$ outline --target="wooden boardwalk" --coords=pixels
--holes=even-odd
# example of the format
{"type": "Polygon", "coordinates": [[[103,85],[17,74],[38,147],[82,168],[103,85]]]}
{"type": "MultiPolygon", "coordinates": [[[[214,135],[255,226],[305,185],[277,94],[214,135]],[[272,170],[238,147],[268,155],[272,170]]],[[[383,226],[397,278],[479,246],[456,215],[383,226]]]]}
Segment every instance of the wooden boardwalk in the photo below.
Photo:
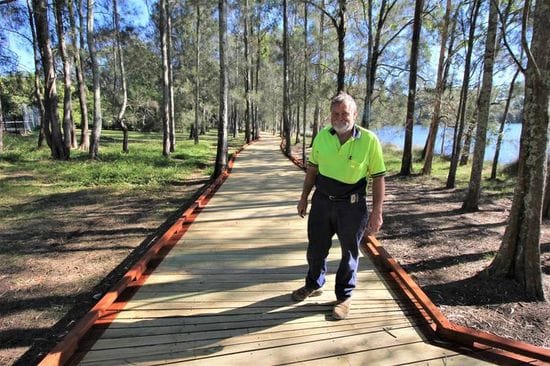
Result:
{"type": "Polygon", "coordinates": [[[334,274],[338,265],[339,251],[336,239],[329,260],[329,275],[323,295],[297,304],[290,299],[290,291],[301,286],[307,269],[305,259],[307,219],[301,219],[296,213],[296,203],[300,195],[304,174],[280,153],[277,139],[267,137],[250,146],[239,155],[232,173],[182,238],[85,354],[79,356],[81,365],[174,365],[289,365],[479,365],[488,363],[456,350],[428,341],[421,330],[427,325],[406,299],[400,297],[367,257],[360,259],[359,287],[354,293],[352,310],[348,319],[336,322],[329,319],[333,300],[334,274]]]}

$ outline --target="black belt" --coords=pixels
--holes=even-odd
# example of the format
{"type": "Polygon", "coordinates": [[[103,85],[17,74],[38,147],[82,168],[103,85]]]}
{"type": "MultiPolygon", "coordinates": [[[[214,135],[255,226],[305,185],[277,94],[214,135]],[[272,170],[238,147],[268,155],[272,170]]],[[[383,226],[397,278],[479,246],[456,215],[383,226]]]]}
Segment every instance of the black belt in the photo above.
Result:
{"type": "Polygon", "coordinates": [[[330,200],[332,201],[339,202],[344,202],[346,201],[351,203],[355,203],[359,202],[359,199],[365,197],[365,195],[357,193],[352,194],[348,196],[338,196],[328,195],[321,192],[319,193],[321,193],[330,200]]]}

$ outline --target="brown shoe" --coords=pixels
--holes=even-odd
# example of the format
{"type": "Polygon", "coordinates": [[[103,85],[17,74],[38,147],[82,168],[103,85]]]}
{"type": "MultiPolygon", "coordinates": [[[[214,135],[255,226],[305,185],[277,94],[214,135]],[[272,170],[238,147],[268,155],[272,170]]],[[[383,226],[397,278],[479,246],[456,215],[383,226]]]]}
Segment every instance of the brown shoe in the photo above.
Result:
{"type": "Polygon", "coordinates": [[[333,309],[332,316],[335,320],[341,320],[345,319],[348,315],[350,310],[351,304],[351,297],[348,298],[344,300],[338,300],[335,305],[333,309]]]}
{"type": "Polygon", "coordinates": [[[292,299],[297,302],[302,301],[309,297],[312,297],[319,296],[323,293],[322,289],[308,289],[304,286],[292,292],[292,299]]]}

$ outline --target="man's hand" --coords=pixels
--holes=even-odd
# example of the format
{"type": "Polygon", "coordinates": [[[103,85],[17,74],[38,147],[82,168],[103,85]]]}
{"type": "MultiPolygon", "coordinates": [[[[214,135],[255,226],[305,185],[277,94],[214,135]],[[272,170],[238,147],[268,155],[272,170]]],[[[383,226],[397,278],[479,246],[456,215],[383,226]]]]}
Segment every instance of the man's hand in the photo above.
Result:
{"type": "Polygon", "coordinates": [[[381,212],[377,210],[373,210],[370,215],[366,231],[366,235],[373,235],[377,233],[380,229],[383,223],[382,213],[381,212]]]}
{"type": "Polygon", "coordinates": [[[307,212],[308,201],[307,198],[301,198],[297,206],[297,210],[300,217],[304,218],[307,212]]]}

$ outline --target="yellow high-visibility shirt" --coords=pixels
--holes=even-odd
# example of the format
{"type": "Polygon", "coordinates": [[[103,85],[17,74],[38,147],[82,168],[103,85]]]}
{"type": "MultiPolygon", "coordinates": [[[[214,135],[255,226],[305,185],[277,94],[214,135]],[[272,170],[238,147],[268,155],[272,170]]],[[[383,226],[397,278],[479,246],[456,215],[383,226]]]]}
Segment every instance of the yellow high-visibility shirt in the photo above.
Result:
{"type": "Polygon", "coordinates": [[[354,184],[364,178],[384,176],[386,172],[381,145],[378,139],[374,133],[355,124],[352,136],[342,145],[335,130],[330,126],[325,127],[319,132],[315,138],[309,158],[308,163],[318,167],[320,174],[346,184],[354,184]]]}

